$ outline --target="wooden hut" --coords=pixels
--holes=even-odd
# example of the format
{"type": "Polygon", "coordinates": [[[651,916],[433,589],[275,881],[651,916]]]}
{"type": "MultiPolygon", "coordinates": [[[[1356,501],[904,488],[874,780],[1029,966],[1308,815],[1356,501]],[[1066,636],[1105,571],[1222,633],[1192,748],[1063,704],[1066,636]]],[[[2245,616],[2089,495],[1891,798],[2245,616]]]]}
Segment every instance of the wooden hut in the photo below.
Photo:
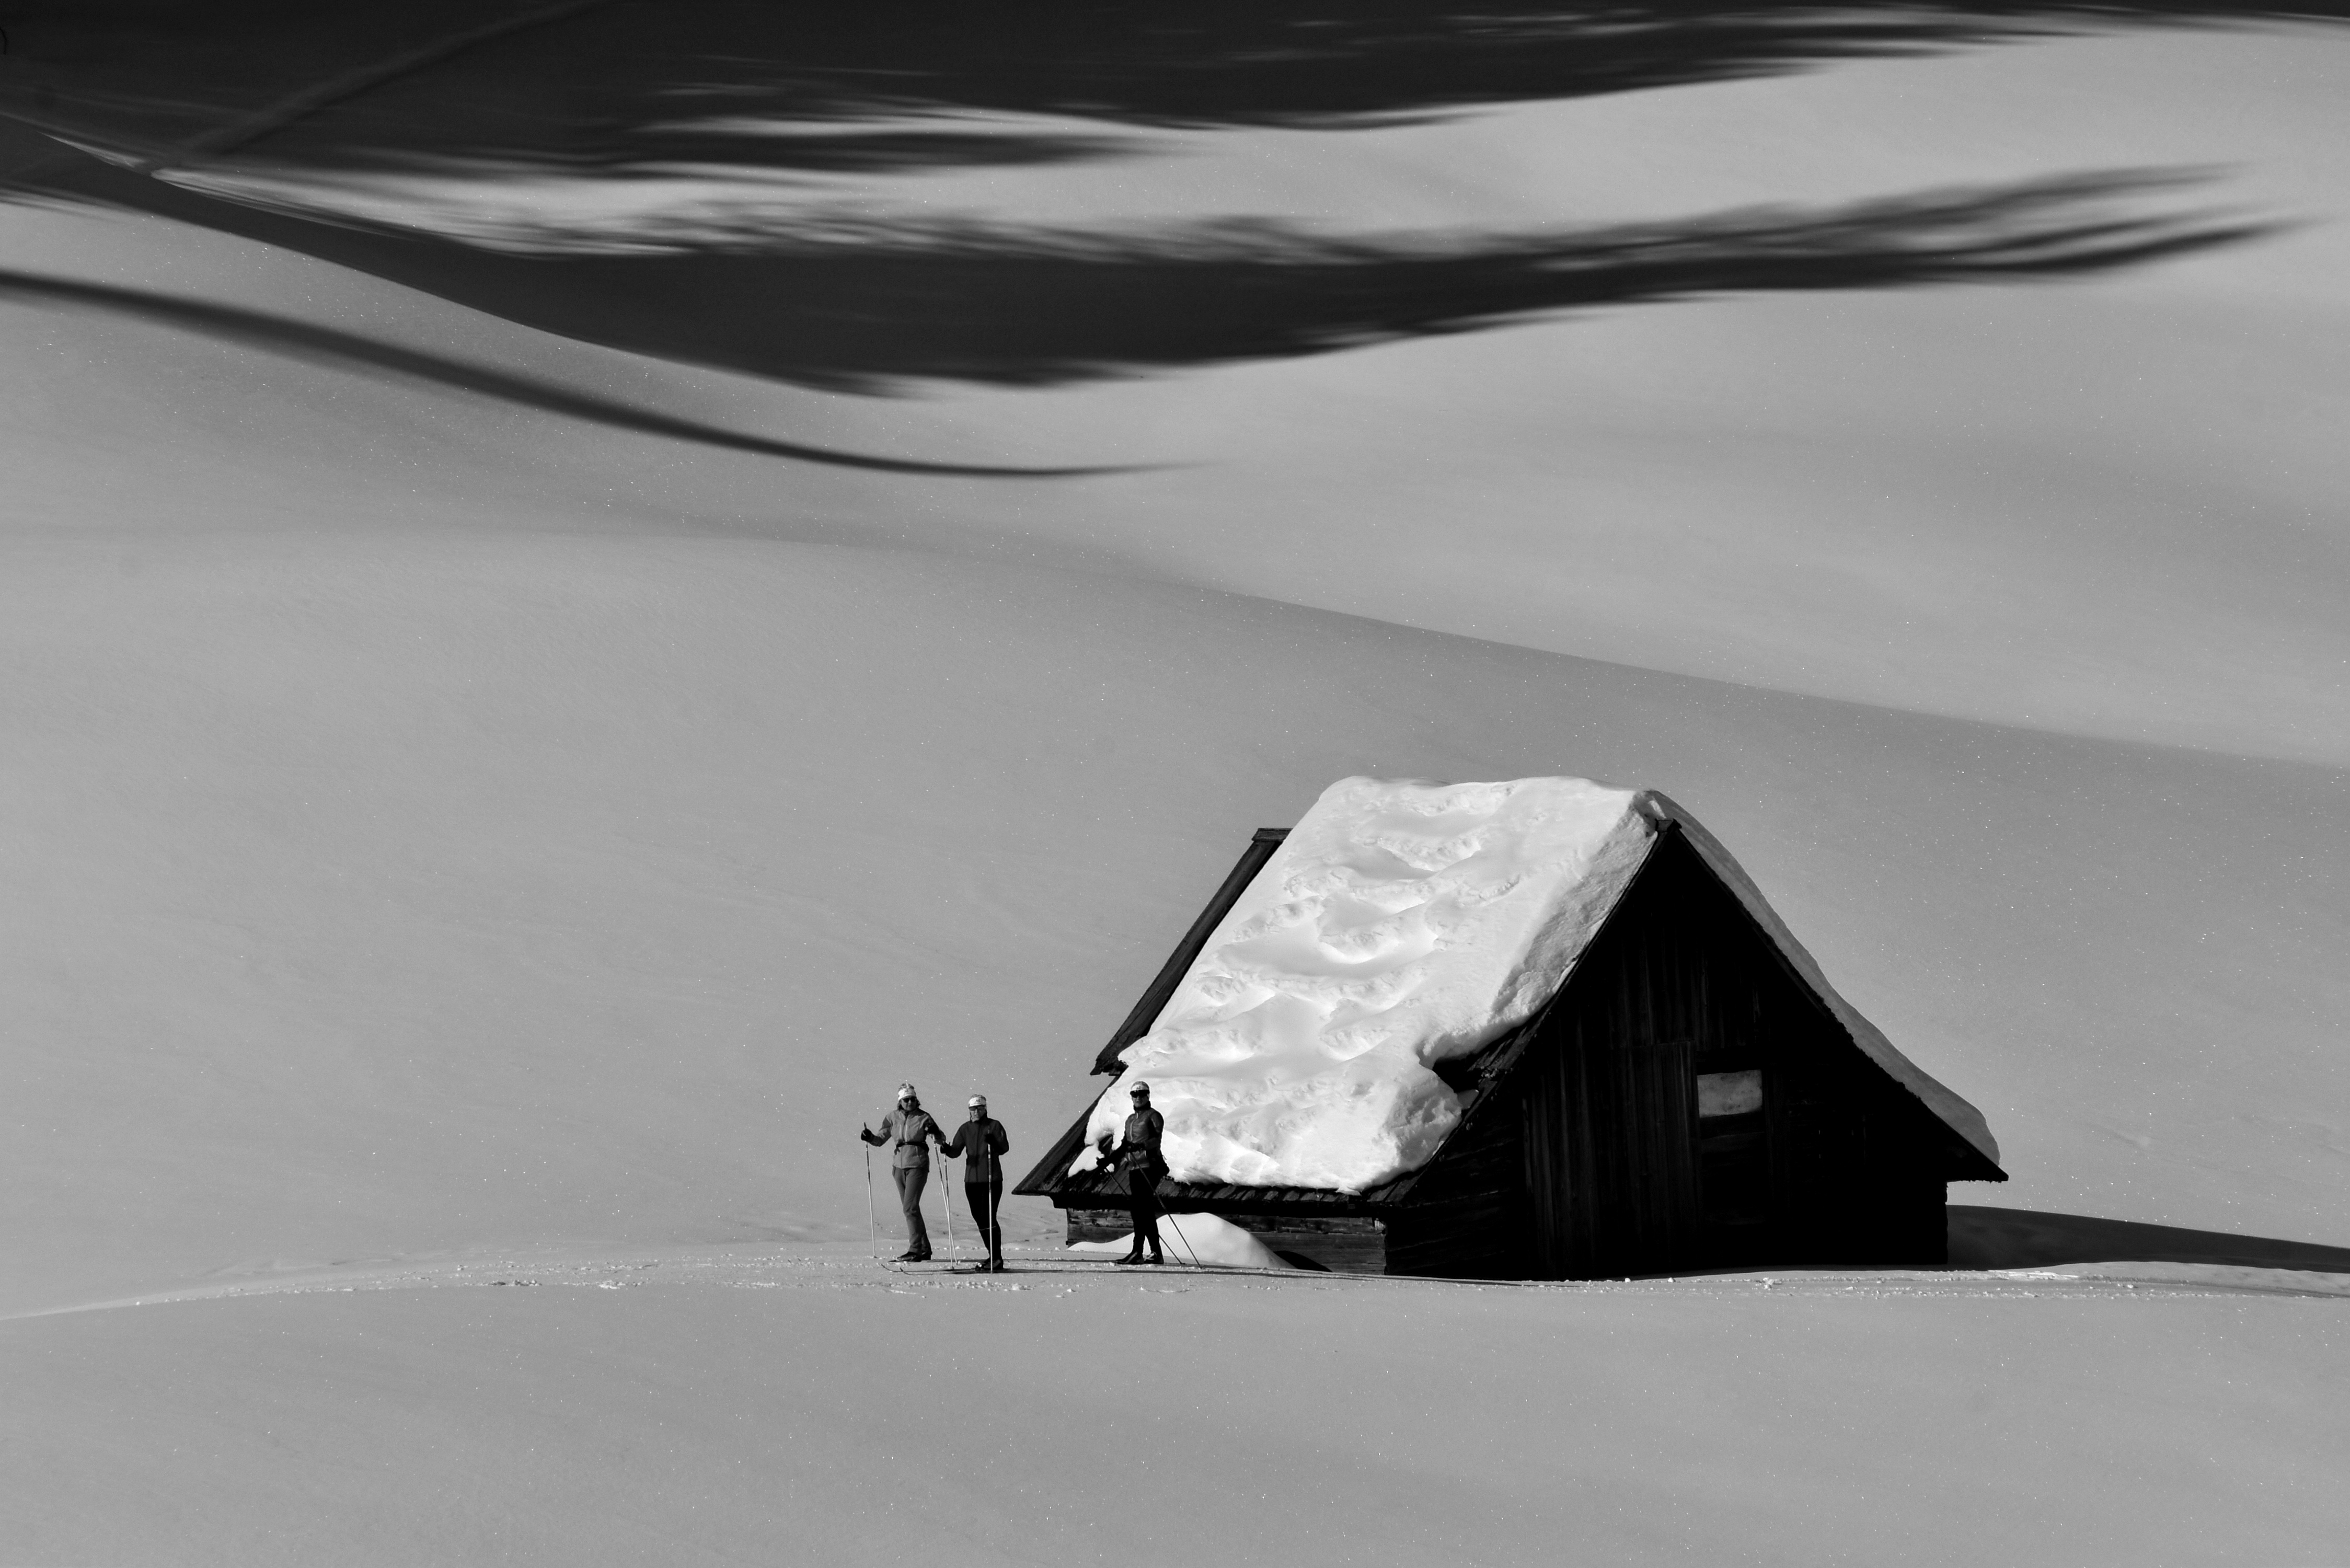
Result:
{"type": "MultiPolygon", "coordinates": [[[[1521,1024],[1436,1070],[1460,1100],[1461,1115],[1431,1159],[1362,1191],[1167,1180],[1159,1198],[1171,1212],[1210,1211],[1247,1229],[1296,1264],[1343,1271],[1479,1278],[1592,1278],[1756,1264],[1939,1264],[1945,1260],[1945,1183],[2004,1180],[1996,1145],[1977,1111],[1910,1063],[1835,991],[1724,849],[1667,797],[1641,791],[1636,805],[1655,827],[1645,854],[1549,995],[1521,1024]]],[[[1094,1064],[1096,1074],[1118,1075],[1122,1053],[1149,1031],[1213,931],[1284,841],[1287,829],[1263,828],[1094,1064]]],[[[1071,1241],[1125,1234],[1121,1178],[1071,1168],[1087,1149],[1083,1115],[1015,1189],[1067,1210],[1071,1241]]]]}

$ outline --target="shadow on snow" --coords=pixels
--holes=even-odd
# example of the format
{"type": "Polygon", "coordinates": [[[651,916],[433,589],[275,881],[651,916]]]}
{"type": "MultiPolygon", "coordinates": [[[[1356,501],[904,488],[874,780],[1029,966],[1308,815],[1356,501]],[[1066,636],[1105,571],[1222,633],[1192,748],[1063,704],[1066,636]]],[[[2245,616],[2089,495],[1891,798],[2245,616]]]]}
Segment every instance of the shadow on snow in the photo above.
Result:
{"type": "Polygon", "coordinates": [[[1857,0],[1841,5],[1662,0],[1198,0],[1181,6],[1046,0],[1007,9],[929,0],[814,9],[759,0],[415,0],[398,7],[321,7],[287,0],[227,0],[197,7],[155,0],[27,0],[10,8],[18,72],[104,59],[109,78],[39,77],[57,109],[133,140],[206,140],[213,151],[267,140],[271,157],[337,168],[425,157],[482,157],[611,170],[682,162],[862,172],[1087,158],[1116,151],[1097,129],[1352,128],[1425,119],[1489,105],[1719,82],[1857,59],[1922,55],[2087,31],[2350,18],[2350,0],[2227,4],[2209,0],[1857,0]],[[1003,117],[1076,125],[984,124],[1003,117]],[[269,115],[273,99],[301,112],[269,115]]]}
{"type": "Polygon", "coordinates": [[[952,168],[1106,158],[1148,148],[1152,130],[1266,127],[1342,130],[1422,119],[1492,104],[1725,80],[1841,60],[1942,50],[2076,30],[2345,16],[2350,3],[2279,6],[2185,4],[1536,5],[1357,0],[1208,0],[1180,7],[1046,2],[1008,10],[919,1],[817,11],[754,0],[589,0],[490,8],[440,0],[357,13],[265,0],[192,8],[133,0],[68,7],[52,0],[12,16],[21,62],[9,111],[114,158],[66,154],[5,182],[21,194],[151,211],[281,244],[567,337],[817,388],[883,393],[925,379],[1024,386],[1305,355],[1586,310],[1721,295],[2060,278],[2115,270],[2257,237],[2276,225],[2158,200],[2195,176],[2175,171],[2107,171],[1820,208],[1756,209],[1617,227],[1337,236],[1263,220],[1083,230],[924,219],[864,221],[754,204],[736,214],[536,215],[506,244],[339,211],[267,210],[216,176],[261,165],[207,161],[225,152],[311,176],[313,190],[383,171],[449,180],[494,195],[584,175],[617,182],[732,171],[785,183],[952,168]]]}
{"type": "Polygon", "coordinates": [[[2350,1274],[2350,1249],[2061,1213],[1952,1205],[1949,1209],[1949,1265],[1965,1269],[1999,1270],[2103,1262],[2166,1262],[2350,1274]]]}

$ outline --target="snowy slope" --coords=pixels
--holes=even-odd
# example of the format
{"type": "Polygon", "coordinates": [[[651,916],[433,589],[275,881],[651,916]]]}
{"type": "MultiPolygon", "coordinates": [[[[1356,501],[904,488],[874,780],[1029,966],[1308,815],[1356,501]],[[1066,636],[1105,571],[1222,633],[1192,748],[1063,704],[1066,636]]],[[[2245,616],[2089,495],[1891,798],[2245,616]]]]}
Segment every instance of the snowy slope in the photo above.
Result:
{"type": "MultiPolygon", "coordinates": [[[[2018,1204],[2327,1240],[2343,1181],[2343,775],[2323,769],[2002,730],[1644,673],[1160,583],[920,549],[949,483],[752,466],[763,484],[815,487],[815,526],[632,510],[658,468],[748,464],[99,317],[11,308],[12,354],[44,372],[16,383],[6,595],[10,936],[14,1298],[28,1304],[271,1256],[319,1260],[546,1237],[644,1241],[852,1225],[861,1179],[844,1135],[906,1075],[946,1095],[979,1087],[1032,1149],[1094,1092],[1083,1067],[1255,825],[1293,821],[1326,781],[1352,772],[1485,777],[1568,771],[1664,783],[1736,852],[1854,1003],[2000,1127],[2018,1204]],[[881,510],[868,546],[843,543],[853,485],[881,510]]],[[[179,241],[151,223],[70,221],[70,243],[115,275],[179,241]]],[[[370,284],[342,306],[423,337],[435,309],[370,284]]],[[[286,295],[318,286],[312,264],[288,263],[286,295]]]]}
{"type": "MultiPolygon", "coordinates": [[[[2350,763],[2342,452],[2341,275],[2350,269],[2350,145],[2338,132],[2350,65],[2334,31],[2253,28],[2119,32],[1664,91],[1604,95],[1376,130],[1153,131],[1109,161],[895,176],[791,176],[755,211],[1044,223],[1261,217],[1343,235],[1653,222],[1755,208],[1835,213],[1852,202],[2107,171],[2204,170],[2208,181],[2085,206],[2080,220],[2203,212],[2285,226],[2262,240],[2105,277],[2022,286],[1776,293],[1583,312],[1560,321],[1167,376],[1006,390],[942,389],[888,402],[702,377],[658,378],[750,428],[957,460],[1140,464],[1142,471],[1087,484],[983,487],[898,508],[858,490],[837,516],[822,475],[794,478],[793,525],[837,521],[956,548],[1004,540],[1024,553],[1558,651],[1886,705],[2119,738],[2350,763]]],[[[299,231],[152,181],[56,169],[57,180],[279,239],[588,338],[722,356],[754,328],[787,377],[797,336],[833,340],[832,317],[796,319],[787,304],[830,276],[714,273],[654,260],[608,276],[506,252],[393,244],[340,227],[299,231]]],[[[463,234],[483,214],[552,224],[556,246],[641,244],[702,205],[743,200],[740,170],[600,171],[494,162],[428,182],[361,170],[301,185],[319,211],[402,217],[463,234]]],[[[529,70],[560,30],[404,80],[287,133],[287,158],[344,130],[386,134],[482,114],[497,69],[529,70]]],[[[733,463],[671,463],[631,504],[772,519],[764,484],[733,463]]],[[[982,292],[995,317],[1053,318],[1060,299],[982,292]]],[[[1149,310],[1116,293],[1066,305],[1076,323],[1149,310]]],[[[271,170],[264,141],[197,183],[271,170]]],[[[834,309],[886,320],[889,299],[849,296],[834,309]]],[[[993,288],[946,273],[925,288],[993,288]]]]}

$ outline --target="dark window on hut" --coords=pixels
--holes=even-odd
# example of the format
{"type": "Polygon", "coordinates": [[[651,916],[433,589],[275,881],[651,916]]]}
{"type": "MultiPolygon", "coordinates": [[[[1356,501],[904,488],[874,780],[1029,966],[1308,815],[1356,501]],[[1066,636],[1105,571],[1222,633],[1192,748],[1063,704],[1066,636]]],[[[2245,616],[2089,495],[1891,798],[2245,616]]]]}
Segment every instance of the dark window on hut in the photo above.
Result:
{"type": "Polygon", "coordinates": [[[1770,1168],[1763,1074],[1758,1069],[1697,1074],[1696,1085],[1702,1213],[1709,1225],[1745,1225],[1764,1223],[1770,1217],[1770,1168]]]}

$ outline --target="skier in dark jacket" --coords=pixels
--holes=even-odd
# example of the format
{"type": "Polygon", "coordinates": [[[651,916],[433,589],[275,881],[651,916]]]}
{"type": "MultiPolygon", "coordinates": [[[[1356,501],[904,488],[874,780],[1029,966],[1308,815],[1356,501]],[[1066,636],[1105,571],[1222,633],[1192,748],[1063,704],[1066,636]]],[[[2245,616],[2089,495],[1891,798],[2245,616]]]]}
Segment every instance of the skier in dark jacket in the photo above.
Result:
{"type": "Polygon", "coordinates": [[[920,1107],[913,1085],[900,1085],[896,1108],[883,1115],[880,1133],[860,1127],[860,1139],[870,1146],[892,1146],[892,1173],[897,1184],[907,1229],[908,1247],[896,1262],[928,1262],[932,1251],[920,1203],[930,1169],[927,1142],[945,1143],[945,1137],[933,1118],[920,1107]]]}
{"type": "Polygon", "coordinates": [[[965,1158],[963,1180],[968,1211],[973,1218],[989,1257],[981,1266],[983,1272],[1004,1272],[999,1211],[1003,1185],[1000,1157],[1009,1151],[1008,1134],[1002,1124],[988,1117],[986,1097],[977,1095],[969,1099],[967,1119],[941,1147],[943,1155],[965,1158]]]}
{"type": "Polygon", "coordinates": [[[1106,1134],[1097,1142],[1105,1162],[1125,1173],[1129,1200],[1128,1207],[1134,1229],[1130,1251],[1116,1262],[1122,1265],[1145,1262],[1144,1250],[1147,1241],[1149,1264],[1161,1265],[1164,1262],[1157,1223],[1156,1187],[1169,1169],[1160,1150],[1165,1118],[1150,1104],[1149,1085],[1138,1082],[1130,1090],[1132,1111],[1124,1124],[1123,1135],[1114,1147],[1106,1134]]]}

